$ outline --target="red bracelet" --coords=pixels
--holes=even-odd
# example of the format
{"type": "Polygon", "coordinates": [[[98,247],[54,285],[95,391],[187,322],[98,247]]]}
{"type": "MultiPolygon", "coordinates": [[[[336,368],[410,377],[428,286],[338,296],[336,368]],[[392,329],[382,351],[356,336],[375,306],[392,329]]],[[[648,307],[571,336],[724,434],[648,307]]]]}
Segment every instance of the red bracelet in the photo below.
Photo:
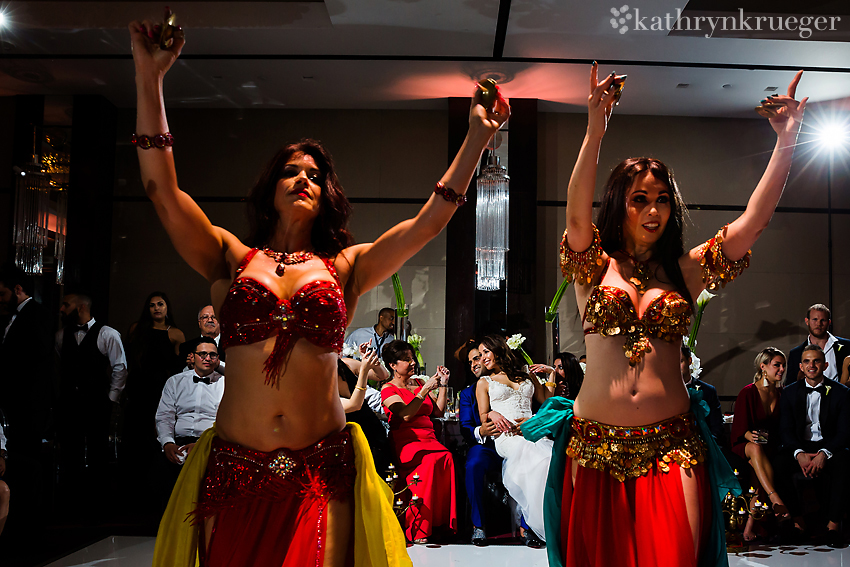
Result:
{"type": "Polygon", "coordinates": [[[174,138],[168,131],[164,134],[158,134],[152,137],[149,137],[145,135],[139,136],[135,133],[132,135],[130,140],[131,144],[141,149],[146,150],[156,147],[156,148],[160,149],[173,146],[174,138]]]}
{"type": "Polygon", "coordinates": [[[445,200],[450,202],[459,207],[468,201],[466,195],[459,195],[452,189],[447,187],[441,182],[437,182],[434,191],[437,194],[442,196],[445,200]]]}

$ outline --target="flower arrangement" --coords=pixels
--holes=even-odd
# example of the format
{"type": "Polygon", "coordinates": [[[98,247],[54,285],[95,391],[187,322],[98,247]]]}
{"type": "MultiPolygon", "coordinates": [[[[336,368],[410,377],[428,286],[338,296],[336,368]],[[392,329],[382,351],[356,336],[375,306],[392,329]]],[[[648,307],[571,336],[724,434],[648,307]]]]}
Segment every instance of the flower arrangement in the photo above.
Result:
{"type": "Polygon", "coordinates": [[[687,342],[687,346],[693,351],[696,344],[696,338],[701,322],[702,316],[709,301],[717,295],[713,294],[706,289],[701,292],[696,301],[697,307],[697,312],[694,324],[687,342]]]}
{"type": "Polygon", "coordinates": [[[342,357],[346,358],[361,359],[358,350],[353,346],[347,343],[344,343],[342,348],[341,355],[342,357]]]}
{"type": "Polygon", "coordinates": [[[398,273],[396,272],[391,277],[396,303],[396,309],[398,317],[405,317],[409,316],[409,309],[405,301],[403,290],[398,273]]]}
{"type": "Polygon", "coordinates": [[[421,345],[425,338],[420,335],[413,333],[408,338],[408,343],[413,347],[415,356],[420,368],[424,367],[424,362],[421,353],[421,345]]]}
{"type": "Polygon", "coordinates": [[[568,279],[564,278],[555,295],[544,317],[545,322],[550,323],[554,321],[558,313],[558,307],[569,284],[570,283],[568,279]]]}
{"type": "Polygon", "coordinates": [[[527,339],[521,334],[517,333],[508,338],[506,342],[511,349],[520,353],[526,362],[529,366],[533,364],[533,362],[530,356],[524,350],[521,345],[527,339]]]}

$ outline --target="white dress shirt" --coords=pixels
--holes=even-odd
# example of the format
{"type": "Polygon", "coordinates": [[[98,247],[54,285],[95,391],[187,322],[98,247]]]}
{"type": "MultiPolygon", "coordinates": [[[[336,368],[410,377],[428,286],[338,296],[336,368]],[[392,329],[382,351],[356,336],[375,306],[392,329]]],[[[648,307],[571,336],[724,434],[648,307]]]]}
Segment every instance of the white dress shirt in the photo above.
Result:
{"type": "Polygon", "coordinates": [[[6,450],[6,439],[3,426],[0,423],[0,450],[6,450]]]}
{"type": "Polygon", "coordinates": [[[211,373],[208,377],[212,383],[195,382],[193,379],[196,375],[194,370],[189,370],[170,377],[164,387],[155,418],[158,442],[162,445],[175,442],[175,437],[198,437],[214,423],[218,408],[224,392],[224,377],[218,372],[211,373]]]}
{"type": "MultiPolygon", "coordinates": [[[[839,381],[841,369],[837,366],[835,354],[835,347],[838,339],[835,336],[828,332],[828,338],[823,350],[828,367],[823,372],[825,378],[829,378],[833,380],[839,381]]],[[[811,336],[809,334],[808,339],[808,344],[812,344],[811,336]]]]}
{"type": "Polygon", "coordinates": [[[17,307],[15,312],[12,316],[4,331],[4,337],[3,335],[4,340],[16,318],[17,318],[17,315],[22,309],[33,297],[28,297],[27,299],[20,303],[17,307]]]}
{"type": "MultiPolygon", "coordinates": [[[[806,423],[804,430],[804,435],[806,440],[814,442],[822,441],[823,437],[820,419],[821,393],[814,390],[809,390],[807,394],[806,423]]],[[[832,457],[832,453],[825,449],[820,449],[828,458],[832,457]]],[[[799,453],[804,452],[802,449],[796,449],[794,455],[795,459],[799,453]]],[[[803,387],[811,387],[808,383],[804,381],[803,387]]]]}
{"type": "MultiPolygon", "coordinates": [[[[110,400],[117,403],[126,384],[128,374],[126,357],[120,334],[117,330],[105,325],[101,327],[97,340],[97,349],[108,358],[112,371],[110,389],[108,395],[110,400]]],[[[61,357],[62,346],[64,337],[64,328],[56,332],[55,347],[57,354],[61,357]]],[[[73,334],[78,345],[82,342],[87,332],[80,329],[73,334]]],[[[95,324],[95,319],[91,318],[85,325],[88,330],[95,324]]]]}

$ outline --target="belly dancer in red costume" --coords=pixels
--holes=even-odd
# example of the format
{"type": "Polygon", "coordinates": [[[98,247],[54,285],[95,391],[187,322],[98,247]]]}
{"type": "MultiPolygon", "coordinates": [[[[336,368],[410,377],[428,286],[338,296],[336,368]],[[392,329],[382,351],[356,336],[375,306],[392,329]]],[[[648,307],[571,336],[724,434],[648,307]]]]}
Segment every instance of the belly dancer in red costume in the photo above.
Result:
{"type": "Polygon", "coordinates": [[[355,310],[359,296],[387,279],[445,227],[460,203],[487,141],[508,118],[510,107],[501,99],[489,110],[483,107],[477,92],[469,113],[469,132],[458,154],[417,216],[394,226],[373,243],[354,245],[346,228],[350,209],[328,154],[318,142],[307,140],[284,147],[269,163],[249,196],[250,236],[245,242],[221,227],[214,226],[193,199],[178,187],[162,91],[163,78],[185,45],[181,32],[169,43],[159,43],[160,28],[147,21],[130,23],[138,95],[136,142],[144,186],[176,250],[187,263],[210,282],[212,302],[221,321],[222,343],[228,354],[227,388],[214,427],[193,447],[160,527],[154,561],[155,565],[194,565],[197,554],[203,566],[275,566],[410,565],[400,527],[390,507],[389,489],[378,478],[361,432],[357,427],[348,428],[337,390],[337,360],[347,323],[355,310]],[[185,521],[187,512],[194,512],[194,523],[185,521]]]}
{"type": "Polygon", "coordinates": [[[769,122],[778,136],[773,155],[743,214],[703,244],[685,252],[682,233],[685,207],[671,171],[659,160],[633,157],[616,166],[608,181],[596,226],[591,222],[599,150],[616,97],[615,74],[598,81],[596,64],[591,68],[588,129],[567,189],[566,230],[561,246],[561,266],[565,277],[573,280],[586,338],[587,374],[574,405],[563,398],[552,398],[522,429],[527,438],[557,432],[552,471],[560,459],[561,472],[548,483],[546,528],[551,564],[584,567],[692,566],[727,563],[722,530],[717,534],[718,491],[709,492],[709,475],[714,482],[728,466],[702,432],[704,423],[699,393],[690,395],[682,383],[679,365],[681,338],[688,330],[693,301],[704,289],[727,284],[748,265],[750,249],[771,218],[788,176],[806,101],[793,100],[801,71],[788,87],[788,94],[770,98],[778,110],[769,122]],[[555,421],[551,416],[556,405],[569,420],[555,421]],[[560,509],[550,505],[560,497],[560,509]]]}

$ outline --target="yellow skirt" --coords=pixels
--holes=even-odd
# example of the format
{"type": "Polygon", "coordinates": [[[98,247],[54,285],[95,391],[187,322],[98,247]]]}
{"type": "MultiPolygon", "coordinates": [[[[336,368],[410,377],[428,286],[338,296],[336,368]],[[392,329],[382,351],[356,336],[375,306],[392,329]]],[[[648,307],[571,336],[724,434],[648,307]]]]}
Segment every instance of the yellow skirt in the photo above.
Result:
{"type": "MultiPolygon", "coordinates": [[[[356,474],[354,490],[354,561],[355,567],[412,567],[412,563],[407,553],[404,535],[392,507],[393,494],[390,488],[377,474],[367,441],[358,424],[346,423],[354,445],[356,474]]],[[[199,565],[199,528],[191,524],[190,514],[198,504],[200,487],[206,471],[212,440],[216,433],[215,426],[204,432],[189,454],[173,491],[159,527],[153,561],[154,567],[195,567],[199,565]]]]}

